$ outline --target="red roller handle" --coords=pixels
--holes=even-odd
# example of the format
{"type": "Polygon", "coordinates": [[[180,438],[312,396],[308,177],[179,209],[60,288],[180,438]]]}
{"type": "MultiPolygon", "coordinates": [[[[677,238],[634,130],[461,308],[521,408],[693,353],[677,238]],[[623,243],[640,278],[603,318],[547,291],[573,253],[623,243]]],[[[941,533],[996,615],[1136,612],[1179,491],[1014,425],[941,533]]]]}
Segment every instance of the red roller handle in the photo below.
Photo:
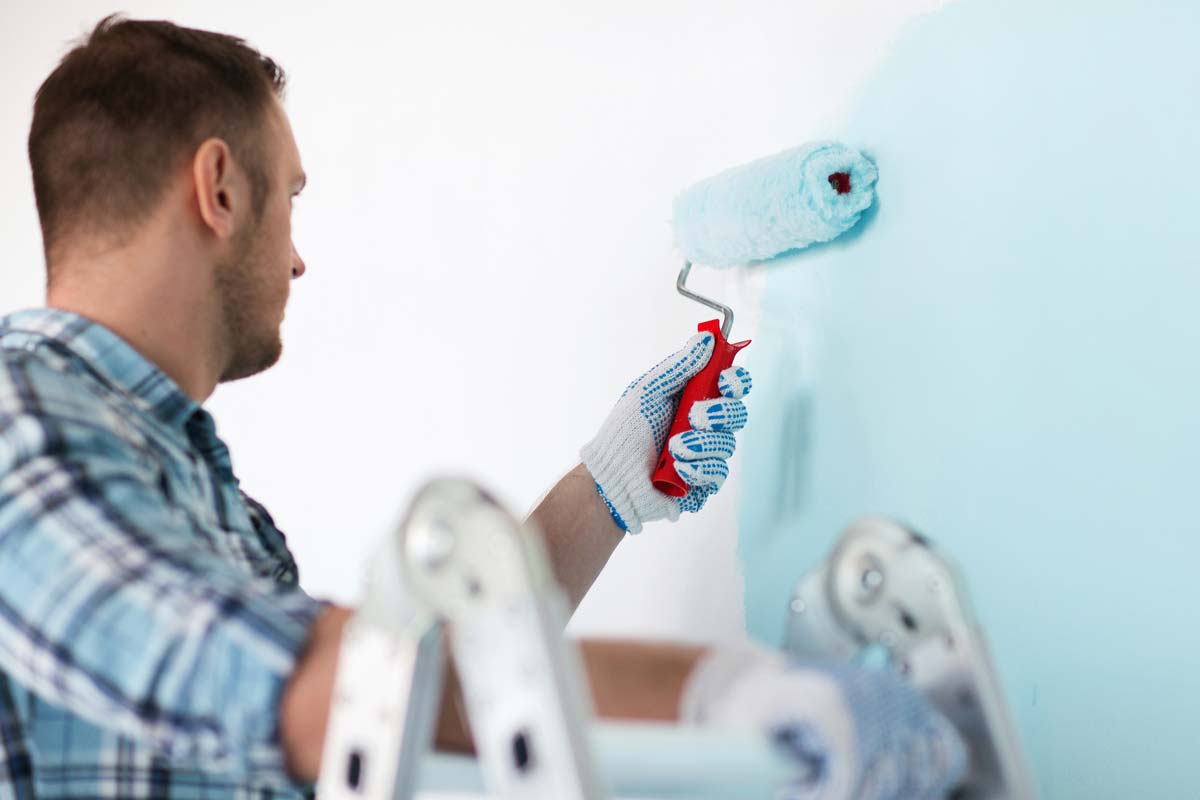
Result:
{"type": "Polygon", "coordinates": [[[698,325],[698,331],[712,333],[715,338],[713,353],[707,365],[701,371],[691,378],[684,388],[674,420],[652,476],[652,483],[656,489],[672,497],[684,497],[691,487],[678,475],[674,465],[675,460],[669,452],[670,439],[677,434],[690,429],[689,413],[693,404],[698,401],[719,398],[720,394],[718,384],[720,372],[731,366],[737,352],[750,344],[750,340],[734,343],[728,342],[722,334],[719,320],[713,319],[698,325]]]}

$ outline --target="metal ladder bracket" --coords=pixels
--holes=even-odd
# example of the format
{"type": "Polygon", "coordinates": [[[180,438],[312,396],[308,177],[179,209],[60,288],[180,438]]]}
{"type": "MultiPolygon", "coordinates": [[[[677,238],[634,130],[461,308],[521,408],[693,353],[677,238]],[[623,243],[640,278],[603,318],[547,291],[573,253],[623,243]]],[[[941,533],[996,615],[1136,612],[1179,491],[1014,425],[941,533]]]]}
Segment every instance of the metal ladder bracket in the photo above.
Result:
{"type": "Polygon", "coordinates": [[[880,660],[907,678],[955,725],[968,747],[970,762],[969,776],[954,796],[963,800],[1032,799],[1032,784],[982,630],[970,612],[964,582],[951,562],[924,537],[890,519],[870,517],[856,521],[844,531],[827,560],[800,580],[792,596],[784,649],[796,656],[865,662],[880,660]]]}

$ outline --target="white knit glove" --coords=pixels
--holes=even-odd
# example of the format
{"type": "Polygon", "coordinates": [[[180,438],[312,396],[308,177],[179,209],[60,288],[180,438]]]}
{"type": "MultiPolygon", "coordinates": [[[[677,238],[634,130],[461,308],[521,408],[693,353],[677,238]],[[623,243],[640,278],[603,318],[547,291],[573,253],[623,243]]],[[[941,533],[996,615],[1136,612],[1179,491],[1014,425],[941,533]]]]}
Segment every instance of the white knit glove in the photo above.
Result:
{"type": "Polygon", "coordinates": [[[796,765],[795,777],[775,796],[789,800],[830,800],[853,797],[857,800],[942,800],[964,777],[967,761],[965,746],[953,725],[909,684],[892,671],[829,663],[792,661],[780,653],[750,643],[713,649],[693,670],[685,685],[680,708],[680,723],[763,731],[796,765]]]}
{"type": "Polygon", "coordinates": [[[581,449],[582,460],[591,474],[617,525],[631,533],[639,533],[644,523],[661,519],[677,520],[681,511],[698,511],[710,495],[718,490],[728,475],[728,461],[735,449],[734,433],[744,427],[748,413],[740,399],[748,393],[752,385],[748,370],[736,365],[721,372],[718,385],[723,398],[695,403],[688,416],[692,429],[673,436],[669,447],[679,476],[692,487],[685,497],[673,498],[654,489],[651,478],[676,411],[680,395],[688,380],[706,366],[712,354],[714,338],[709,332],[693,335],[684,347],[633,382],[622,395],[595,438],[581,449]]]}

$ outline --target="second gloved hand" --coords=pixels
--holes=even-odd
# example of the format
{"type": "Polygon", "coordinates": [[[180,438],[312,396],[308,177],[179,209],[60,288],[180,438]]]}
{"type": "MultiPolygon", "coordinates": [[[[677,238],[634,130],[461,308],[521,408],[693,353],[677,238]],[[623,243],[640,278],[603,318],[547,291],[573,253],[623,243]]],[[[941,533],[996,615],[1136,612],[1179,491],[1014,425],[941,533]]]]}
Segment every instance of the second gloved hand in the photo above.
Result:
{"type": "Polygon", "coordinates": [[[582,460],[593,477],[618,526],[631,533],[639,533],[644,523],[661,519],[676,520],[682,511],[696,512],[720,487],[729,473],[727,461],[736,447],[734,433],[746,425],[746,410],[741,399],[751,388],[750,372],[737,365],[721,372],[719,383],[722,398],[695,403],[688,417],[692,428],[671,438],[670,448],[678,475],[691,487],[687,495],[676,499],[654,489],[650,478],[673,420],[681,393],[689,380],[707,365],[713,351],[714,337],[708,332],[693,336],[684,347],[633,382],[625,391],[594,439],[581,450],[582,460]]]}
{"type": "Polygon", "coordinates": [[[957,730],[924,696],[890,670],[831,663],[791,661],[782,654],[747,642],[711,650],[690,675],[681,699],[680,718],[681,723],[762,731],[795,767],[794,777],[775,796],[792,800],[943,800],[959,782],[967,769],[967,752],[957,730]]]}

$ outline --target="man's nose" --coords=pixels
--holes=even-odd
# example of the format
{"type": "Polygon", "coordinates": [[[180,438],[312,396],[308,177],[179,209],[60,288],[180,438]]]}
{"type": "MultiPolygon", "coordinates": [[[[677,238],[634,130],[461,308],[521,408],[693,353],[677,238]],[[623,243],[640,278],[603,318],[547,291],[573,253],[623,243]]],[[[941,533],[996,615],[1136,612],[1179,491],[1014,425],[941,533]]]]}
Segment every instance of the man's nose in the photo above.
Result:
{"type": "Polygon", "coordinates": [[[304,274],[306,270],[306,265],[293,244],[292,249],[292,278],[294,279],[298,278],[304,274]]]}

